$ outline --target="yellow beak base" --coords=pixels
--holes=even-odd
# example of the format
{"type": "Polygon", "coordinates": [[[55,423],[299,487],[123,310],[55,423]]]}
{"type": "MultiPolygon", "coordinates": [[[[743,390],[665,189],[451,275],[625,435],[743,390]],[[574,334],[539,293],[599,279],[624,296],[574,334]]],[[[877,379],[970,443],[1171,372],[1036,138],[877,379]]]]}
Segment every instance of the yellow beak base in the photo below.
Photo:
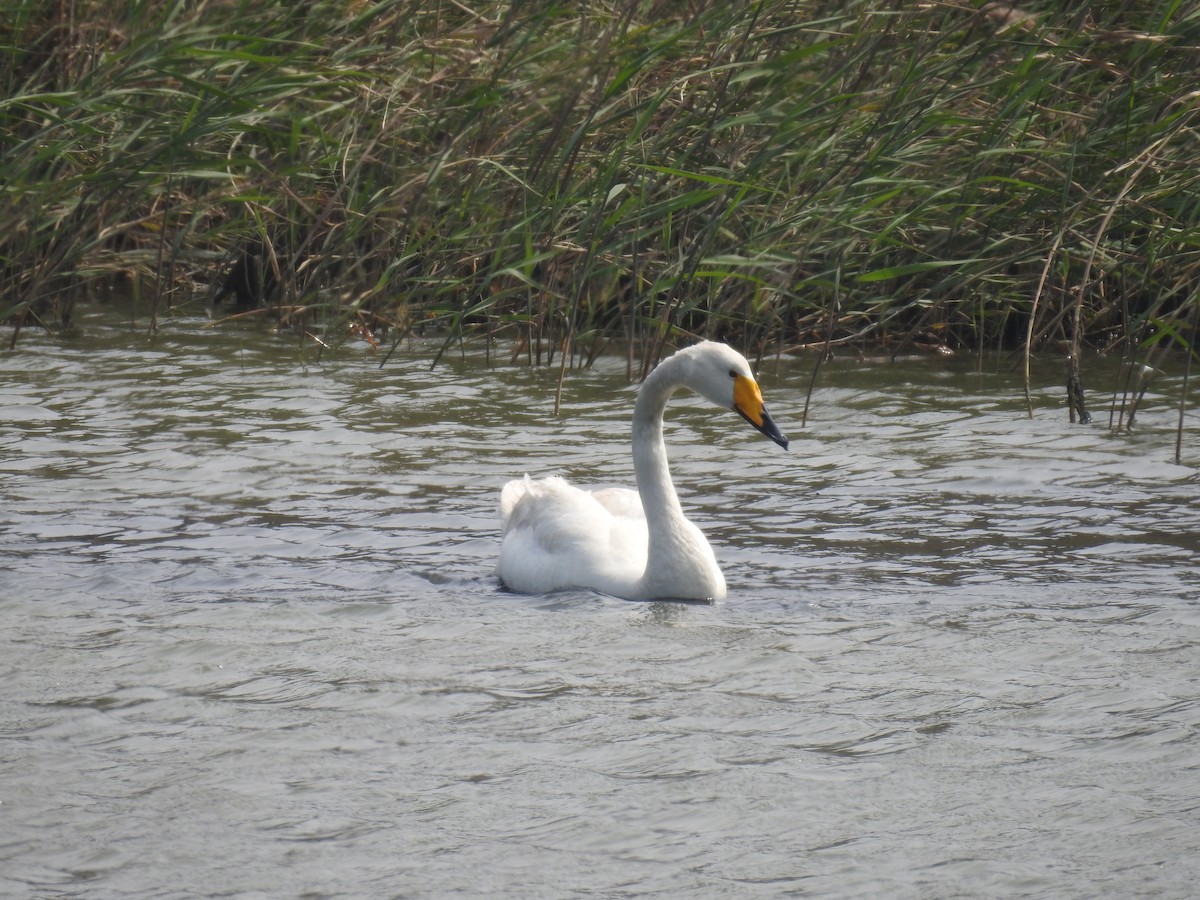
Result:
{"type": "Polygon", "coordinates": [[[733,409],[761,433],[768,437],[786,450],[790,441],[780,431],[766,411],[758,384],[751,378],[741,375],[735,375],[733,409]]]}
{"type": "Polygon", "coordinates": [[[734,409],[757,428],[761,427],[764,404],[758,384],[752,379],[738,374],[735,378],[734,391],[734,409]]]}

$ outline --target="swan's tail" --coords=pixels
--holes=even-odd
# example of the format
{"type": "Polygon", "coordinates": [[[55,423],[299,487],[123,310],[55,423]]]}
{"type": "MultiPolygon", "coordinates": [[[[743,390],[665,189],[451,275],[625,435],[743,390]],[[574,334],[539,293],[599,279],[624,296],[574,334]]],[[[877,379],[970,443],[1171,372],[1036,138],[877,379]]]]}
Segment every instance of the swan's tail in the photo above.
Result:
{"type": "Polygon", "coordinates": [[[501,521],[501,530],[502,536],[507,530],[510,518],[514,510],[519,503],[530,491],[532,487],[532,480],[527,473],[522,479],[511,480],[504,485],[501,491],[499,509],[501,521]]]}
{"type": "Polygon", "coordinates": [[[543,479],[535,480],[527,474],[521,479],[515,479],[506,483],[501,491],[499,509],[501,521],[501,536],[507,533],[510,527],[520,522],[526,517],[516,511],[526,499],[548,499],[562,501],[563,492],[575,492],[561,476],[549,476],[543,479]]]}

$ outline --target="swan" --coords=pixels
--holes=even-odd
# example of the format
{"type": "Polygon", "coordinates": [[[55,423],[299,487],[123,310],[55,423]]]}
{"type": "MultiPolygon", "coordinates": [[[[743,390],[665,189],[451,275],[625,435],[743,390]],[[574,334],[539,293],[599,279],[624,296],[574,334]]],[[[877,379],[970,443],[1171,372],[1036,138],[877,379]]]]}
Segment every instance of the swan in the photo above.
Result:
{"type": "Polygon", "coordinates": [[[500,496],[501,544],[496,573],[505,587],[519,593],[546,593],[571,588],[586,588],[629,600],[661,599],[719,601],[726,595],[725,581],[710,545],[699,528],[686,518],[671,479],[663,436],[663,414],[673,392],[685,386],[718,405],[735,411],[752,426],[787,450],[788,442],[766,411],[759,387],[745,358],[726,344],[705,341],[676,352],[654,369],[639,388],[632,421],[632,452],[637,488],[584,491],[556,476],[535,480],[528,476],[505,483],[500,496]]]}

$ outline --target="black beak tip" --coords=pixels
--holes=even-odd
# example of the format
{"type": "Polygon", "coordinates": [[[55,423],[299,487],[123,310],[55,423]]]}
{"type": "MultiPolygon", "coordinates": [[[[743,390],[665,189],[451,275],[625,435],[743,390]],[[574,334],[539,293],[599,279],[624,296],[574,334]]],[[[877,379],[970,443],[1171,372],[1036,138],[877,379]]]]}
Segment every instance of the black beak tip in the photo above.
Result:
{"type": "Polygon", "coordinates": [[[789,440],[777,427],[766,410],[762,410],[762,424],[756,424],[741,410],[735,407],[737,412],[758,431],[786,450],[789,448],[789,440]]]}
{"type": "MultiPolygon", "coordinates": [[[[774,426],[774,423],[770,423],[770,427],[765,427],[761,429],[764,435],[768,437],[774,442],[785,450],[789,449],[789,440],[778,428],[774,426]]],[[[766,421],[764,425],[768,424],[766,421]]]]}
{"type": "Polygon", "coordinates": [[[762,433],[771,439],[785,450],[789,448],[789,439],[781,432],[765,409],[762,412],[762,425],[759,429],[762,433]]]}

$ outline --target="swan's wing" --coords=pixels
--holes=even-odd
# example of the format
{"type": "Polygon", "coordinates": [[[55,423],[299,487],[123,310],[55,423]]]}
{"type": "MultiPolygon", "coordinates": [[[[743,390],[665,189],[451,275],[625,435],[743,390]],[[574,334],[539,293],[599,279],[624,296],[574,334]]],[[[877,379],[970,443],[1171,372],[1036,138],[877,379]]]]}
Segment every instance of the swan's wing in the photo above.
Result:
{"type": "Polygon", "coordinates": [[[620,488],[611,488],[591,492],[592,497],[613,515],[617,517],[644,521],[645,517],[640,497],[637,491],[620,488]]]}
{"type": "Polygon", "coordinates": [[[648,530],[641,500],[637,491],[617,488],[589,492],[592,499],[612,516],[608,532],[608,552],[611,557],[626,561],[639,577],[645,570],[648,547],[648,530]]]}
{"type": "Polygon", "coordinates": [[[604,502],[594,494],[578,489],[557,476],[537,481],[527,478],[506,483],[501,493],[502,544],[496,572],[508,587],[519,592],[542,593],[570,587],[586,587],[620,595],[640,578],[645,568],[647,538],[644,518],[633,513],[632,501],[611,495],[632,492],[603,491],[604,502]],[[615,514],[605,503],[616,503],[619,514],[615,514]]]}

